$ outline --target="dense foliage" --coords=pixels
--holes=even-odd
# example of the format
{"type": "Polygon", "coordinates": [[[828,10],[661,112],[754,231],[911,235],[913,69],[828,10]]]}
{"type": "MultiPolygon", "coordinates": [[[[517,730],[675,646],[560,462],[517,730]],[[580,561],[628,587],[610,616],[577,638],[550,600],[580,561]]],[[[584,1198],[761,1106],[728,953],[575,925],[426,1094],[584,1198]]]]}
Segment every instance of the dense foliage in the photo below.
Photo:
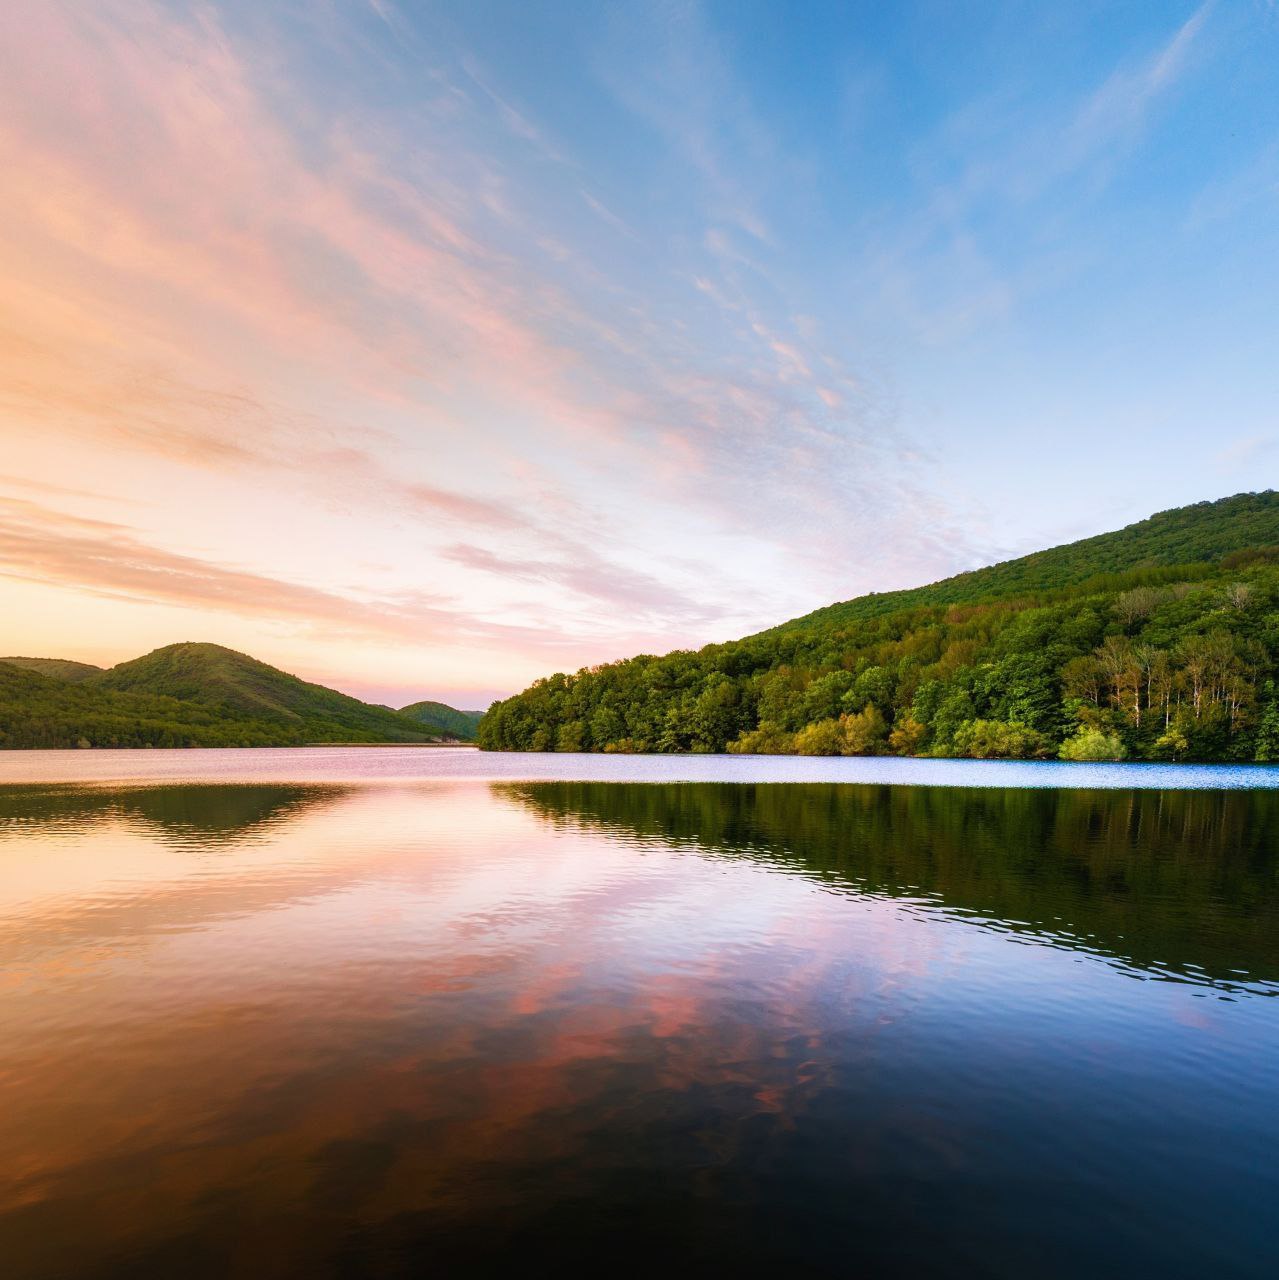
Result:
{"type": "Polygon", "coordinates": [[[1267,491],[1167,512],[1124,530],[912,591],[849,602],[740,641],[657,657],[647,656],[541,680],[520,695],[492,707],[479,728],[481,747],[514,750],[877,754],[1076,759],[1279,760],[1279,495],[1267,491]]]}
{"type": "Polygon", "coordinates": [[[416,721],[445,730],[465,741],[474,741],[479,723],[484,713],[480,711],[459,710],[442,703],[433,701],[422,701],[400,708],[400,714],[416,721]]]}
{"type": "Polygon", "coordinates": [[[0,748],[248,746],[286,746],[328,742],[428,742],[457,736],[440,725],[411,718],[299,679],[245,655],[214,645],[178,643],[111,669],[65,679],[56,674],[58,660],[45,660],[44,670],[0,661],[0,748]]]}

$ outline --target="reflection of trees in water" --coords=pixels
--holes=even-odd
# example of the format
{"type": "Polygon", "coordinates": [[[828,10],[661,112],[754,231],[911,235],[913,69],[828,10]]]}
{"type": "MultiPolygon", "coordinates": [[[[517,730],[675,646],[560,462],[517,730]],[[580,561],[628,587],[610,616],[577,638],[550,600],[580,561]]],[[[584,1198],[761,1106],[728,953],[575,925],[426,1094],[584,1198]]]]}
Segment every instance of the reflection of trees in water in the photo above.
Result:
{"type": "Polygon", "coordinates": [[[662,785],[557,782],[496,785],[496,793],[514,798],[552,823],[604,828],[617,834],[691,843],[704,852],[765,860],[858,893],[933,900],[932,905],[1063,945],[1125,960],[1152,976],[1166,972],[1230,984],[1279,981],[1279,794],[1266,792],[974,789],[804,784],[708,784],[662,785]]]}
{"type": "Polygon", "coordinates": [[[124,820],[150,827],[169,844],[207,846],[240,841],[270,832],[305,810],[331,801],[343,793],[341,788],[291,785],[175,785],[139,788],[0,787],[0,838],[22,834],[24,828],[85,829],[99,823],[124,820]]]}
{"type": "Polygon", "coordinates": [[[278,859],[270,845],[300,815],[340,800],[346,788],[289,785],[178,785],[147,788],[0,787],[0,852],[9,866],[44,856],[39,840],[50,835],[68,837],[62,848],[84,848],[108,876],[60,886],[43,905],[0,917],[0,969],[42,965],[55,955],[76,956],[76,963],[92,967],[100,954],[118,955],[147,946],[153,936],[206,927],[217,919],[269,909],[331,887],[336,882],[331,866],[278,859]],[[110,877],[119,850],[114,836],[121,825],[179,853],[177,860],[161,858],[149,874],[146,861],[110,877]],[[253,848],[251,874],[233,851],[253,848]]]}

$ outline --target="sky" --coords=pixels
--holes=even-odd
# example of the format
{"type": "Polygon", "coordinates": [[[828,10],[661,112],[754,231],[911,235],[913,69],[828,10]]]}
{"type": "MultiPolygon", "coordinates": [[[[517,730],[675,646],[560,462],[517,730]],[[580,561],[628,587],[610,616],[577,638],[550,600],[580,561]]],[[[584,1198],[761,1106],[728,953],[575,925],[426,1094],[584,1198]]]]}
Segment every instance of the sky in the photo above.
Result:
{"type": "Polygon", "coordinates": [[[0,61],[0,652],[114,663],[181,639],[218,642],[363,697],[399,705],[427,696],[478,708],[553,671],[733,638],[840,599],[921,582],[1128,523],[1172,506],[1277,484],[1279,464],[1279,8],[1272,0],[768,4],[329,0],[293,4],[5,0],[0,61]]]}

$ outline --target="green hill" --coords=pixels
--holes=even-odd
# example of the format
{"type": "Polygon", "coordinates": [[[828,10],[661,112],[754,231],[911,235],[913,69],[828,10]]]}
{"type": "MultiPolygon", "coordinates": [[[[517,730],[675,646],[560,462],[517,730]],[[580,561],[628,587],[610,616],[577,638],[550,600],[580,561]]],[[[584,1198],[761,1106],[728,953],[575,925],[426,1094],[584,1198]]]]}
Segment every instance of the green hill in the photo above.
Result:
{"type": "Polygon", "coordinates": [[[457,737],[441,726],[427,724],[300,679],[250,657],[215,645],[187,643],[168,646],[138,659],[71,679],[58,676],[59,660],[45,660],[45,671],[0,663],[0,747],[283,746],[325,742],[428,742],[457,737]]]}
{"type": "Polygon", "coordinates": [[[86,663],[65,659],[12,656],[0,658],[0,663],[5,663],[71,682],[78,682],[102,672],[102,668],[86,663]]]}
{"type": "Polygon", "coordinates": [[[1137,572],[1144,580],[1157,580],[1161,569],[1167,581],[1192,575],[1236,551],[1257,550],[1279,556],[1279,493],[1265,490],[1161,512],[1125,528],[958,575],[923,587],[868,595],[828,606],[780,625],[784,628],[821,627],[893,613],[920,605],[976,603],[1065,590],[1116,585],[1110,580],[1137,572]]]}
{"type": "Polygon", "coordinates": [[[84,682],[73,682],[0,663],[0,748],[57,748],[83,746],[122,747],[251,746],[297,745],[306,740],[300,731],[288,732],[277,726],[228,709],[143,693],[124,693],[90,687],[84,682]]]}
{"type": "Polygon", "coordinates": [[[431,701],[421,701],[399,709],[399,714],[427,725],[441,727],[446,731],[466,741],[473,741],[484,712],[459,710],[442,703],[431,701]]]}
{"type": "Polygon", "coordinates": [[[1279,494],[1267,490],[1167,511],[1120,530],[906,591],[874,594],[839,603],[739,641],[660,656],[649,655],[538,681],[523,693],[491,707],[478,731],[478,742],[486,749],[907,755],[1232,760],[1279,760],[1279,494]]]}

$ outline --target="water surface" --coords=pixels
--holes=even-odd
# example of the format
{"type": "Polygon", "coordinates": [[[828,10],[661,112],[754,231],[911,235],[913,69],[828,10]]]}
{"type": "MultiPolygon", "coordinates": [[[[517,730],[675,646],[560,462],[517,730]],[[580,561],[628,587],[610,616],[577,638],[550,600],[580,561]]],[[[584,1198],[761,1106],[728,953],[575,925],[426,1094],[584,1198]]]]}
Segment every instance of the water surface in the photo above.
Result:
{"type": "MultiPolygon", "coordinates": [[[[411,1276],[594,1266],[804,1274],[1272,1276],[1279,1141],[1279,794],[1268,791],[518,780],[450,776],[430,780],[396,778],[394,767],[338,782],[0,786],[0,1254],[7,1276],[411,1276]]],[[[76,761],[123,753],[57,753],[76,761]]]]}
{"type": "Polygon", "coordinates": [[[924,786],[1158,789],[1279,789],[1279,765],[1239,765],[945,760],[886,757],[822,757],[707,755],[630,755],[480,752],[476,749],[410,746],[330,747],[306,748],[0,751],[0,784],[28,782],[293,782],[405,782],[447,779],[651,782],[828,782],[924,786]]]}

